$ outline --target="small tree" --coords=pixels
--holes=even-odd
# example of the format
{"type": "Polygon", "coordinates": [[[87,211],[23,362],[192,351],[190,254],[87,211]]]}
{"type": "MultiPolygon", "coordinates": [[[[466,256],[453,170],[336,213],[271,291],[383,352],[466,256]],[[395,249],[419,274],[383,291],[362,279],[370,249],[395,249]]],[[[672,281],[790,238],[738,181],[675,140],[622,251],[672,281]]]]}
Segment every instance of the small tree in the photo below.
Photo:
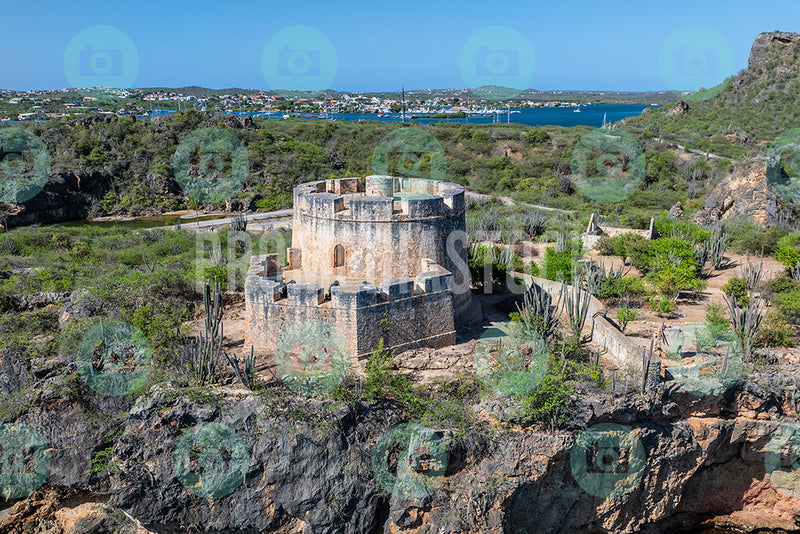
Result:
{"type": "Polygon", "coordinates": [[[624,307],[619,309],[618,310],[616,315],[618,321],[622,328],[622,332],[624,333],[628,324],[632,321],[638,319],[638,312],[634,309],[624,307]]]}

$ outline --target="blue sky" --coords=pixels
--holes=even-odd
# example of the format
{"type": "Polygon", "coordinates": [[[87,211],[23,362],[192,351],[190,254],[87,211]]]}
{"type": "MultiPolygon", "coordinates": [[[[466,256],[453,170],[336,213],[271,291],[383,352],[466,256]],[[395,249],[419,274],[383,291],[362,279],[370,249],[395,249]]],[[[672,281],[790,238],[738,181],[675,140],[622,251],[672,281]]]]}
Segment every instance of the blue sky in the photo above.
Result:
{"type": "MultiPolygon", "coordinates": [[[[668,42],[679,55],[687,53],[674,36],[689,24],[702,25],[722,37],[707,44],[693,44],[705,62],[697,68],[720,78],[745,68],[752,40],[762,31],[800,31],[800,1],[757,2],[736,0],[716,3],[701,0],[651,3],[639,1],[481,2],[470,0],[456,3],[409,0],[402,2],[306,2],[142,0],[136,2],[112,0],[74,2],[29,0],[5,4],[3,31],[0,35],[0,88],[17,89],[63,88],[71,85],[65,72],[65,52],[72,39],[86,28],[98,25],[112,26],[130,37],[140,61],[130,84],[135,87],[197,85],[215,88],[235,87],[274,89],[261,64],[266,44],[281,30],[294,25],[310,25],[327,37],[335,53],[329,87],[339,90],[364,91],[429,88],[469,87],[462,54],[470,37],[489,25],[506,25],[527,41],[534,57],[527,87],[542,89],[662,90],[696,82],[691,78],[674,83],[663,71],[665,65],[685,60],[684,54],[663,62],[662,52],[668,42]],[[730,56],[730,65],[720,58],[730,56]]],[[[499,52],[503,61],[519,57],[501,37],[497,43],[490,42],[485,50],[499,52]]],[[[314,46],[294,42],[294,50],[314,50],[314,46]]],[[[484,60],[484,56],[467,60],[467,65],[484,60]]],[[[332,64],[323,57],[323,68],[332,64]]]]}

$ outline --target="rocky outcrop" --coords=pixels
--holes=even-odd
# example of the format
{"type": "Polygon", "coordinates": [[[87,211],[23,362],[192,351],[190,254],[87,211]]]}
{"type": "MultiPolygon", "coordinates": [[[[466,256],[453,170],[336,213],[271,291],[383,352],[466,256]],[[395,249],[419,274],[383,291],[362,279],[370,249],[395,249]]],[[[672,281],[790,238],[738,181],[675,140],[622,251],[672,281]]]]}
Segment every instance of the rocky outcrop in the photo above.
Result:
{"type": "Polygon", "coordinates": [[[683,392],[672,382],[656,385],[645,394],[613,395],[601,390],[583,390],[573,397],[573,430],[552,432],[520,427],[495,428],[485,423],[463,435],[453,433],[447,420],[429,423],[445,443],[446,467],[441,486],[421,498],[407,499],[392,495],[378,484],[372,470],[373,453],[380,434],[407,417],[392,402],[344,402],[295,398],[279,388],[265,387],[257,394],[233,388],[178,389],[164,382],[134,401],[100,396],[87,389],[75,372],[75,364],[62,359],[26,362],[10,351],[0,353],[0,384],[11,384],[3,394],[30,407],[16,420],[37,429],[51,446],[52,462],[46,484],[27,499],[0,503],[0,532],[66,534],[77,532],[324,532],[421,532],[652,533],[713,524],[796,532],[800,523],[800,500],[775,490],[765,469],[765,450],[780,426],[797,417],[798,387],[777,377],[753,376],[766,387],[741,382],[718,397],[696,397],[683,392]],[[571,452],[579,429],[600,423],[619,423],[633,429],[644,447],[645,463],[642,480],[623,495],[608,499],[592,496],[581,487],[572,468],[571,452]],[[223,459],[209,463],[206,472],[231,473],[242,469],[243,476],[214,499],[196,493],[213,487],[190,485],[178,471],[175,454],[186,435],[203,424],[223,424],[243,442],[246,462],[227,451],[236,449],[227,442],[203,442],[223,459]]]}
{"type": "Polygon", "coordinates": [[[675,104],[671,110],[667,114],[668,116],[684,114],[688,112],[690,109],[688,102],[681,100],[675,104]]]}
{"type": "Polygon", "coordinates": [[[91,198],[100,196],[107,190],[112,180],[112,174],[99,171],[87,171],[83,172],[58,172],[50,174],[50,179],[39,194],[24,203],[13,205],[4,205],[8,214],[4,222],[10,227],[49,223],[83,218],[87,216],[91,198]]]}
{"type": "Polygon", "coordinates": [[[748,71],[752,72],[757,71],[759,67],[764,66],[771,61],[775,62],[775,69],[779,72],[787,72],[797,69],[797,62],[794,54],[800,44],[800,34],[785,32],[766,32],[758,35],[751,49],[748,61],[748,71]]]}
{"type": "Polygon", "coordinates": [[[749,217],[761,224],[768,226],[777,224],[779,220],[779,211],[778,198],[768,183],[764,161],[751,161],[739,165],[721,181],[706,199],[702,211],[695,214],[692,219],[702,223],[725,220],[735,216],[744,216],[749,217]]]}

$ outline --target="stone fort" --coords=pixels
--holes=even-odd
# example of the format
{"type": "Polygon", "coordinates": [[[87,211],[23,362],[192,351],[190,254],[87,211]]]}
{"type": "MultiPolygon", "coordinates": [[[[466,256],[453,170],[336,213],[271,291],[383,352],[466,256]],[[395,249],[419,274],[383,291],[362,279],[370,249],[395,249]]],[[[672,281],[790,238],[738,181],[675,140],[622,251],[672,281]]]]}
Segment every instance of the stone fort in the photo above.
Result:
{"type": "Polygon", "coordinates": [[[470,308],[469,272],[466,264],[468,251],[465,216],[465,189],[457,184],[426,179],[384,176],[366,176],[364,188],[361,178],[334,179],[305,183],[294,188],[292,246],[286,250],[287,265],[280,265],[278,253],[252,257],[245,284],[247,329],[244,343],[262,352],[274,352],[279,339],[292,325],[306,321],[321,321],[334,327],[344,336],[353,360],[367,356],[383,337],[385,347],[398,352],[417,347],[437,348],[454,344],[456,320],[470,308]]]}

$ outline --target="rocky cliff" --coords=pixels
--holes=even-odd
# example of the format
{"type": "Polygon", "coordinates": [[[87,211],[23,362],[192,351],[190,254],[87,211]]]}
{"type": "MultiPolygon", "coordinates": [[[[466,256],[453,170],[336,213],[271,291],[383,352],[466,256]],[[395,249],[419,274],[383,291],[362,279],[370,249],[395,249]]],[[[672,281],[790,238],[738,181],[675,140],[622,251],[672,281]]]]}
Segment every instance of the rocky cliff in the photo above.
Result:
{"type": "Polygon", "coordinates": [[[800,34],[788,32],[765,32],[758,35],[752,46],[748,61],[748,71],[756,71],[760,66],[765,66],[772,60],[778,63],[773,67],[782,72],[786,72],[797,69],[797,58],[800,48],[800,34]]]}
{"type": "Polygon", "coordinates": [[[772,226],[780,223],[780,204],[779,199],[768,182],[764,161],[754,160],[737,165],[733,171],[723,178],[707,198],[704,203],[703,210],[693,215],[694,220],[701,223],[706,223],[726,220],[732,217],[741,216],[750,218],[763,225],[772,226]]]}
{"type": "Polygon", "coordinates": [[[740,382],[721,396],[700,398],[682,392],[673,381],[661,384],[646,393],[623,396],[584,392],[574,398],[573,430],[558,431],[503,425],[484,415],[482,424],[463,435],[448,430],[448,422],[428,423],[442,440],[446,457],[441,483],[419,499],[390,494],[377,480],[373,470],[374,452],[381,433],[407,419],[392,402],[346,402],[307,400],[270,386],[257,394],[232,388],[174,389],[168,384],[157,385],[134,400],[116,400],[92,393],[74,372],[74,364],[59,360],[23,362],[7,349],[0,356],[0,384],[4,384],[4,403],[13,397],[14,409],[4,406],[3,416],[37,429],[48,443],[52,454],[49,473],[43,486],[26,498],[0,503],[0,531],[20,533],[157,532],[418,532],[641,533],[672,532],[704,525],[735,526],[749,532],[800,532],[800,500],[775,488],[764,466],[768,445],[779,429],[797,417],[798,389],[790,380],[776,376],[740,382]],[[604,499],[583,490],[571,456],[580,429],[600,423],[619,423],[633,430],[643,446],[644,462],[640,480],[621,495],[604,499]],[[196,429],[212,424],[229,429],[234,441],[204,441],[201,446],[219,451],[220,459],[193,467],[208,474],[203,485],[182,470],[186,438],[196,429]]]}

